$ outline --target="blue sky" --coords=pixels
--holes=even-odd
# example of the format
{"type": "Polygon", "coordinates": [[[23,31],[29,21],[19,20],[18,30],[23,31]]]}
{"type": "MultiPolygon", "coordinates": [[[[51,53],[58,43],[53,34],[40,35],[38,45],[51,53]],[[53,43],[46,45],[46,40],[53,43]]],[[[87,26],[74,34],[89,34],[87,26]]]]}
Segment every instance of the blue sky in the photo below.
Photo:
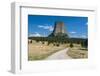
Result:
{"type": "Polygon", "coordinates": [[[30,37],[34,36],[35,37],[40,36],[45,37],[52,33],[52,32],[54,28],[54,24],[56,21],[60,21],[64,22],[65,27],[66,31],[70,37],[77,38],[87,38],[88,36],[88,17],[84,17],[74,16],[58,16],[44,15],[28,15],[28,36],[30,37]]]}

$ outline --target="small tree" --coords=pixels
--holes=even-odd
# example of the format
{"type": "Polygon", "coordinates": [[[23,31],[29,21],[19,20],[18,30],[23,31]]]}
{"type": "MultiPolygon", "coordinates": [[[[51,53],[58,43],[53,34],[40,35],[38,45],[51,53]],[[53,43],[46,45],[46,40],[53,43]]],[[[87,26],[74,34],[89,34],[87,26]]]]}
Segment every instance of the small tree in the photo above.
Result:
{"type": "Polygon", "coordinates": [[[70,47],[72,48],[73,47],[73,43],[70,43],[70,47]]]}
{"type": "Polygon", "coordinates": [[[56,45],[58,48],[60,46],[58,42],[56,45]]]}
{"type": "Polygon", "coordinates": [[[39,40],[36,40],[36,42],[39,42],[39,40]]]}
{"type": "Polygon", "coordinates": [[[42,41],[42,45],[43,44],[46,42],[42,41]]]}
{"type": "Polygon", "coordinates": [[[47,45],[50,45],[50,41],[49,40],[47,45]]]}
{"type": "Polygon", "coordinates": [[[87,48],[88,46],[88,40],[83,41],[85,42],[81,42],[81,46],[87,48]]]}
{"type": "Polygon", "coordinates": [[[55,46],[55,43],[53,43],[53,46],[55,46]]]}

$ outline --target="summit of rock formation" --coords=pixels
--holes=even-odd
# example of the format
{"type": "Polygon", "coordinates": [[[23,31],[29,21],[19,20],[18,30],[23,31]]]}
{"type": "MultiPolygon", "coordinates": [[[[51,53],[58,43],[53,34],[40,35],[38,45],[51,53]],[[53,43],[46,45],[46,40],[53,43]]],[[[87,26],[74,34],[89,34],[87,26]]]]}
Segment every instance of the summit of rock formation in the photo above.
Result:
{"type": "Polygon", "coordinates": [[[64,22],[60,21],[56,21],[58,22],[55,22],[54,30],[53,31],[49,36],[50,37],[64,37],[68,38],[68,35],[65,28],[64,22]]]}

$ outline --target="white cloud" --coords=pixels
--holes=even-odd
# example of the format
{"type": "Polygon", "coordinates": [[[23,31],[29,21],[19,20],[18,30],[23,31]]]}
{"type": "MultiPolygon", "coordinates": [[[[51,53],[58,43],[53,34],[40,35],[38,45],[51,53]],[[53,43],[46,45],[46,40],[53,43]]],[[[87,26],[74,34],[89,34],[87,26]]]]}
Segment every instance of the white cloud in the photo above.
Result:
{"type": "Polygon", "coordinates": [[[74,34],[77,32],[73,31],[69,33],[74,34]]]}
{"type": "Polygon", "coordinates": [[[82,38],[87,38],[87,36],[85,35],[81,35],[82,38]]]}
{"type": "Polygon", "coordinates": [[[85,24],[88,25],[88,22],[85,24]]]}
{"type": "Polygon", "coordinates": [[[45,26],[41,25],[38,25],[39,28],[45,29],[51,31],[53,31],[54,28],[53,27],[46,24],[45,26]]]}
{"type": "Polygon", "coordinates": [[[37,32],[36,32],[32,34],[29,34],[29,37],[41,37],[42,35],[37,32]]]}
{"type": "Polygon", "coordinates": [[[74,35],[70,35],[70,37],[75,38],[87,38],[87,35],[83,34],[82,35],[78,35],[72,34],[74,35]]]}

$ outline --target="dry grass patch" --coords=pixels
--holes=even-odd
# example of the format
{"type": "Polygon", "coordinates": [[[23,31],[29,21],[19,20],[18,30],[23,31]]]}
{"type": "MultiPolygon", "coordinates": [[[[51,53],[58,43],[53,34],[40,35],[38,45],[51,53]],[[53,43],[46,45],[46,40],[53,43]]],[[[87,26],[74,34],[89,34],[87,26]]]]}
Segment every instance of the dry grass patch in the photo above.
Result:
{"type": "Polygon", "coordinates": [[[77,48],[69,48],[69,51],[68,49],[67,54],[71,57],[75,59],[86,58],[88,58],[88,53],[87,49],[83,48],[79,48],[75,47],[77,48]]]}
{"type": "Polygon", "coordinates": [[[59,47],[52,45],[54,44],[47,45],[47,43],[46,41],[43,45],[41,42],[36,43],[38,42],[33,41],[32,44],[28,44],[28,60],[40,60],[44,59],[50,55],[56,52],[65,48],[66,48],[66,45],[62,44],[64,45],[57,46],[59,47]]]}

